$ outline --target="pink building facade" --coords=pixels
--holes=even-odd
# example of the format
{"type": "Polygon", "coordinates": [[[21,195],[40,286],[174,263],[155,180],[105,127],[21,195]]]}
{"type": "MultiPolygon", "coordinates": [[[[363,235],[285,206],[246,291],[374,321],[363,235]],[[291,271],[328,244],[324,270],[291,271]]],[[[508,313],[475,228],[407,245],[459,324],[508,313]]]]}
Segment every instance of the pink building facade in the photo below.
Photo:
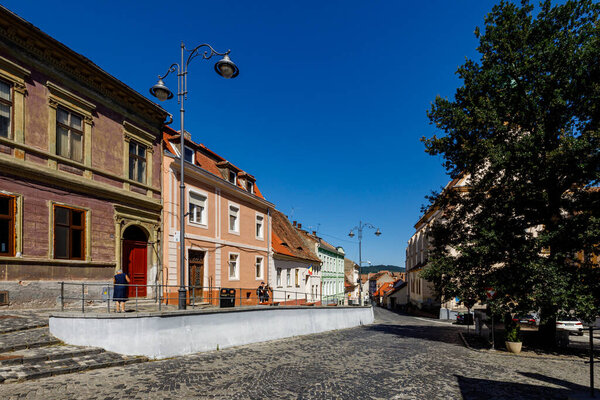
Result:
{"type": "Polygon", "coordinates": [[[168,113],[91,62],[0,6],[0,290],[9,291],[11,303],[50,299],[54,302],[59,294],[59,281],[107,283],[117,269],[123,268],[131,274],[137,272],[136,282],[154,284],[159,263],[161,203],[161,131],[168,113]],[[134,261],[136,271],[130,270],[134,261]]]}
{"type": "MultiPolygon", "coordinates": [[[[236,304],[257,304],[256,289],[262,282],[267,282],[268,267],[271,256],[270,244],[271,232],[271,215],[274,205],[264,199],[256,184],[255,178],[200,144],[195,143],[186,137],[185,168],[185,208],[188,214],[185,219],[185,273],[183,280],[188,289],[188,299],[189,303],[218,302],[218,288],[236,288],[236,304]]],[[[181,282],[179,262],[180,258],[179,178],[180,164],[179,151],[180,135],[175,131],[167,127],[164,134],[163,177],[164,213],[163,224],[163,280],[169,303],[176,304],[178,286],[181,282]]]]}

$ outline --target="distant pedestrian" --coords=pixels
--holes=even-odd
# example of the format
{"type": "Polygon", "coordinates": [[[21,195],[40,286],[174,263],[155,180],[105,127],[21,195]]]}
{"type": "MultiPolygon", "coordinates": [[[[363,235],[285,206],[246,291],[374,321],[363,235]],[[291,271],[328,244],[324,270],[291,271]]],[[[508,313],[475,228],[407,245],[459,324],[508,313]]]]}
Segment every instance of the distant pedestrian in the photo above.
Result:
{"type": "Polygon", "coordinates": [[[256,291],[257,297],[258,295],[259,303],[265,302],[264,301],[264,282],[261,282],[259,286],[256,291]]]}
{"type": "Polygon", "coordinates": [[[113,299],[116,303],[116,308],[115,312],[125,312],[125,302],[127,301],[128,293],[127,294],[128,289],[127,284],[130,283],[130,279],[127,274],[123,273],[123,272],[120,268],[115,275],[113,279],[114,286],[113,299]]]}
{"type": "Polygon", "coordinates": [[[270,297],[269,291],[270,289],[271,288],[267,285],[264,286],[263,295],[263,300],[264,302],[268,302],[270,297]]]}

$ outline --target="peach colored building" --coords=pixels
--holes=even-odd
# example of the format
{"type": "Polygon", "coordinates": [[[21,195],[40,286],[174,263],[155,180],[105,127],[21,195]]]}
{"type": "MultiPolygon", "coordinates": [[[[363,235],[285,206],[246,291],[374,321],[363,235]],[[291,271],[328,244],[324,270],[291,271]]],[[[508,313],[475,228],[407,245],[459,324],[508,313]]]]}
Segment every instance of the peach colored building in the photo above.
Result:
{"type": "MultiPolygon", "coordinates": [[[[195,287],[188,290],[189,302],[218,302],[218,288],[236,288],[236,303],[250,304],[257,303],[256,288],[263,282],[268,282],[268,268],[270,259],[271,225],[271,215],[274,205],[264,199],[256,184],[255,178],[202,145],[194,142],[185,135],[185,200],[187,213],[185,231],[186,263],[184,281],[186,285],[195,287]]],[[[179,193],[179,180],[180,160],[179,153],[180,133],[166,126],[163,137],[163,199],[164,203],[163,218],[163,284],[168,285],[169,302],[176,302],[178,286],[180,282],[179,253],[180,244],[179,193]]]]}

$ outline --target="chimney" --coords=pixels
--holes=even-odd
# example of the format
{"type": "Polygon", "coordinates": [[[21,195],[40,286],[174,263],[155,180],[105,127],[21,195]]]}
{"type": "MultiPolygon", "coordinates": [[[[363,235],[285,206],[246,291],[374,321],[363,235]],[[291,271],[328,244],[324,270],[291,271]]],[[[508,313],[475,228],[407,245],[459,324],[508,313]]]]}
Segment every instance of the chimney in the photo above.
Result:
{"type": "Polygon", "coordinates": [[[312,231],[313,236],[316,236],[316,231],[312,231]]]}
{"type": "Polygon", "coordinates": [[[298,223],[298,229],[301,229],[302,228],[302,224],[298,223]]]}
{"type": "Polygon", "coordinates": [[[297,221],[293,221],[293,226],[296,227],[297,225],[297,221]]]}

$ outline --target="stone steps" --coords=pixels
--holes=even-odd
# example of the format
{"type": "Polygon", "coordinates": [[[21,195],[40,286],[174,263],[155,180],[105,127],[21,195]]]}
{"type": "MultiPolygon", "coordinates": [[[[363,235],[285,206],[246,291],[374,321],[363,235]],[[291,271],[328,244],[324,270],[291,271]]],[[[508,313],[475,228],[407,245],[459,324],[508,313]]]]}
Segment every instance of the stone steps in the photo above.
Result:
{"type": "Polygon", "coordinates": [[[11,365],[22,364],[33,364],[51,360],[55,360],[67,358],[71,358],[100,353],[104,352],[104,350],[100,348],[63,345],[57,345],[59,346],[40,347],[5,353],[0,353],[0,368],[11,365]]]}
{"type": "Polygon", "coordinates": [[[139,357],[125,356],[109,352],[99,352],[94,354],[86,354],[74,357],[53,358],[48,360],[3,366],[0,367],[0,383],[7,383],[35,379],[64,374],[74,373],[87,370],[120,366],[148,361],[146,357],[139,357]]]}
{"type": "Polygon", "coordinates": [[[0,321],[0,384],[34,379],[95,369],[112,367],[148,361],[146,357],[125,356],[106,351],[100,348],[65,345],[55,337],[51,335],[47,326],[39,328],[38,325],[47,324],[47,318],[31,316],[11,316],[0,321]]]}
{"type": "Polygon", "coordinates": [[[15,331],[8,333],[0,334],[0,353],[4,353],[18,350],[48,346],[59,344],[62,343],[49,333],[49,329],[45,327],[43,328],[38,328],[15,331]]]}

